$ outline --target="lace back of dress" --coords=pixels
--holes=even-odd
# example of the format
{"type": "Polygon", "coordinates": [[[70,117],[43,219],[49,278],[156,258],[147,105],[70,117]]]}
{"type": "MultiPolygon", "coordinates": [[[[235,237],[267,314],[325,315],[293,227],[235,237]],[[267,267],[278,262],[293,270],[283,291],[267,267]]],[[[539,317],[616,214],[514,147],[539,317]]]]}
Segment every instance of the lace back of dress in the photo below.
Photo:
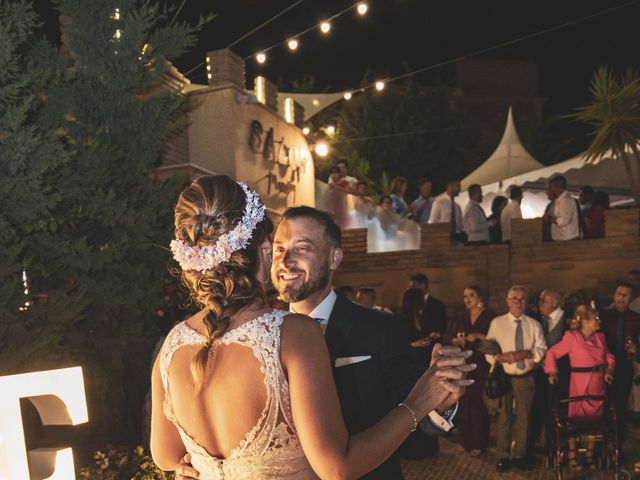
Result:
{"type": "MultiPolygon", "coordinates": [[[[278,472],[276,477],[289,471],[304,472],[311,471],[302,451],[293,422],[290,403],[289,388],[280,360],[280,328],[286,312],[273,311],[248,322],[226,333],[218,342],[228,345],[234,343],[251,348],[254,355],[260,362],[267,393],[267,401],[259,420],[232,452],[227,459],[218,459],[211,456],[182,429],[174,414],[171,402],[168,370],[174,353],[181,347],[187,345],[196,345],[204,343],[204,337],[192,329],[184,322],[176,326],[169,334],[160,353],[160,369],[165,391],[164,414],[176,425],[188,451],[192,454],[194,466],[198,464],[209,471],[218,472],[202,478],[245,478],[243,475],[230,474],[233,472],[252,472],[246,478],[263,478],[262,471],[266,478],[278,472]],[[273,472],[268,475],[264,472],[273,472]]],[[[302,478],[314,478],[305,474],[302,478]]]]}

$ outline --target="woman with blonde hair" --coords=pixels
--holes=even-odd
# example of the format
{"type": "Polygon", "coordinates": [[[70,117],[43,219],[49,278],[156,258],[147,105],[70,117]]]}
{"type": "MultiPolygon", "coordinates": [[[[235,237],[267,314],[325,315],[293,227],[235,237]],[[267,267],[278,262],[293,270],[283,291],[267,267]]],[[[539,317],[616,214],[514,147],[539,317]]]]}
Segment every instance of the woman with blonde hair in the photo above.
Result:
{"type": "MultiPolygon", "coordinates": [[[[600,322],[597,311],[590,306],[580,305],[576,309],[568,330],[564,335],[562,340],[547,350],[545,361],[545,371],[549,376],[549,381],[552,385],[557,383],[557,360],[565,355],[569,356],[571,371],[569,387],[569,397],[592,396],[604,396],[606,392],[606,384],[613,382],[613,372],[615,365],[615,357],[608,351],[603,333],[599,332],[600,322]]],[[[569,403],[568,417],[597,417],[603,414],[604,402],[600,400],[584,400],[569,403]]],[[[572,437],[569,441],[569,452],[568,456],[571,468],[578,470],[582,469],[577,462],[576,441],[572,437]]],[[[590,443],[587,447],[586,462],[591,467],[594,445],[590,443]]]]}
{"type": "Polygon", "coordinates": [[[171,250],[181,269],[183,280],[201,311],[173,328],[166,338],[153,370],[151,449],[154,461],[162,470],[175,470],[187,452],[201,480],[273,479],[304,480],[318,478],[357,478],[374,469],[393,453],[427,414],[454,392],[473,382],[461,379],[472,366],[462,367],[464,360],[440,360],[419,379],[404,401],[385,415],[378,423],[350,437],[343,420],[331,369],[331,362],[321,327],[310,317],[269,308],[264,291],[270,268],[272,247],[270,237],[272,224],[258,195],[246,185],[223,175],[202,176],[183,191],[175,208],[175,239],[171,243],[171,250]]]}
{"type": "Polygon", "coordinates": [[[409,213],[409,209],[404,197],[408,186],[407,179],[401,176],[397,176],[391,182],[389,195],[392,200],[392,209],[396,214],[404,217],[409,213]]]}

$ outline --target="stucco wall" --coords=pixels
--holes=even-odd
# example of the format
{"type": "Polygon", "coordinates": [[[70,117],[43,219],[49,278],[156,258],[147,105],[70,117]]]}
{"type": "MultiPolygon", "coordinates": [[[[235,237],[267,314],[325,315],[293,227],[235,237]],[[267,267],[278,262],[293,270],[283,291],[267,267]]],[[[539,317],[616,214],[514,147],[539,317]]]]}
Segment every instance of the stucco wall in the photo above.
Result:
{"type": "Polygon", "coordinates": [[[212,172],[229,175],[250,185],[258,192],[271,210],[281,213],[287,206],[300,205],[314,206],[314,165],[305,137],[299,128],[289,124],[278,114],[261,103],[252,102],[246,92],[233,85],[219,87],[209,87],[189,92],[196,106],[189,114],[189,161],[212,172]],[[276,160],[266,159],[262,153],[252,151],[249,145],[251,123],[256,119],[263,126],[262,142],[266,139],[267,131],[272,127],[276,160]],[[282,145],[297,150],[298,156],[306,160],[298,170],[290,166],[282,145]]]}

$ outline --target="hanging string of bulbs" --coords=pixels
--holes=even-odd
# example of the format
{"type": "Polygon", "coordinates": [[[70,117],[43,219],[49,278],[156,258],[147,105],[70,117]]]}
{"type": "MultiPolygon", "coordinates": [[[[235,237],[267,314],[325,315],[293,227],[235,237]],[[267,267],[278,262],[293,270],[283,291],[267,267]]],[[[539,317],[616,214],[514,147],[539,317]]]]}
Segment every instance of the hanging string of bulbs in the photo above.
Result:
{"type": "Polygon", "coordinates": [[[305,35],[314,30],[319,29],[322,34],[326,35],[330,33],[332,26],[331,22],[342,16],[350,11],[355,10],[359,16],[363,16],[368,12],[369,6],[367,2],[361,1],[350,6],[320,22],[292,36],[285,40],[275,43],[268,47],[259,51],[258,53],[247,56],[245,60],[254,57],[258,64],[265,64],[267,60],[267,53],[277,47],[286,44],[290,51],[296,51],[300,45],[300,38],[305,35]]]}

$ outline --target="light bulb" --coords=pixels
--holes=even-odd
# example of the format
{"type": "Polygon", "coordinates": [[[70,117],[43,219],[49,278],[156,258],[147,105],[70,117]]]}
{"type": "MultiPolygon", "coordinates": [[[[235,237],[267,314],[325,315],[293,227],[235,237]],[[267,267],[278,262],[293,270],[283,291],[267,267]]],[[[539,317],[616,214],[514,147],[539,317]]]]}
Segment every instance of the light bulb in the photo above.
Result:
{"type": "Polygon", "coordinates": [[[263,64],[265,63],[267,58],[265,53],[261,53],[263,52],[256,54],[256,60],[259,64],[263,64]]]}
{"type": "Polygon", "coordinates": [[[211,71],[211,65],[207,65],[206,67],[207,71],[211,71]]]}
{"type": "Polygon", "coordinates": [[[368,9],[368,4],[365,2],[359,2],[357,6],[357,11],[359,15],[364,15],[367,13],[368,9]]]}
{"type": "Polygon", "coordinates": [[[382,81],[378,81],[375,83],[375,87],[377,91],[382,91],[385,87],[385,83],[382,81]]]}
{"type": "Polygon", "coordinates": [[[304,127],[302,130],[302,131],[304,135],[308,135],[310,132],[310,128],[308,127],[304,127]]]}
{"type": "Polygon", "coordinates": [[[328,134],[331,135],[335,134],[335,126],[331,125],[328,125],[326,129],[328,134]]]}
{"type": "Polygon", "coordinates": [[[327,144],[323,142],[322,142],[315,144],[315,152],[318,156],[322,157],[326,157],[327,156],[329,152],[329,148],[327,144]]]}
{"type": "Polygon", "coordinates": [[[212,74],[210,73],[207,74],[208,79],[211,79],[212,78],[212,74]]]}
{"type": "Polygon", "coordinates": [[[325,34],[326,34],[330,31],[331,27],[331,24],[327,21],[325,21],[321,23],[320,28],[321,32],[325,34]]]}
{"type": "Polygon", "coordinates": [[[344,99],[348,101],[349,100],[352,98],[352,93],[350,92],[345,92],[343,96],[344,99]]]}
{"type": "Polygon", "coordinates": [[[319,106],[320,103],[318,99],[313,99],[312,102],[313,106],[319,106]]]}
{"type": "Polygon", "coordinates": [[[288,46],[290,50],[295,51],[298,47],[298,41],[295,39],[290,39],[288,42],[288,46]]]}

